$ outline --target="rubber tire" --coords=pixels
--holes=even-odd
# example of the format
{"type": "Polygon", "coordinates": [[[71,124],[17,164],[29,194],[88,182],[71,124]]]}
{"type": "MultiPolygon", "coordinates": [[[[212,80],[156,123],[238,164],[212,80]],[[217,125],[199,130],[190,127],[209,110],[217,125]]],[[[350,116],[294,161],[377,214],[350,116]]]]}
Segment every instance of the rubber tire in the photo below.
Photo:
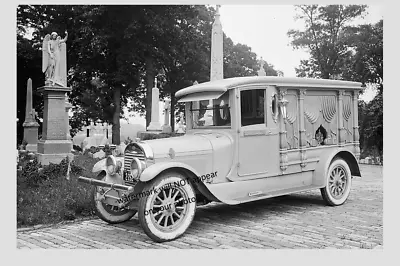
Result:
{"type": "MultiPolygon", "coordinates": [[[[153,240],[157,242],[164,242],[173,240],[178,238],[183,235],[192,222],[194,218],[196,209],[196,201],[189,204],[188,211],[184,218],[183,223],[178,229],[173,232],[166,233],[159,230],[153,225],[151,220],[150,215],[145,215],[145,210],[149,209],[150,207],[152,195],[141,197],[139,201],[139,206],[138,219],[145,233],[153,240]]],[[[167,172],[161,174],[156,178],[150,181],[143,189],[143,191],[151,191],[153,187],[157,189],[167,184],[175,182],[179,180],[185,180],[186,184],[182,186],[188,195],[189,198],[195,197],[195,192],[192,186],[188,180],[181,174],[177,172],[167,172]]]]}
{"type": "MultiPolygon", "coordinates": [[[[92,192],[92,198],[94,202],[95,210],[96,215],[102,220],[110,224],[116,224],[125,222],[131,219],[137,212],[137,210],[125,210],[122,215],[115,215],[115,213],[111,213],[103,206],[102,202],[98,201],[96,201],[97,186],[94,186],[92,192]]],[[[99,180],[103,180],[105,176],[100,174],[98,177],[99,180]]]]}
{"type": "Polygon", "coordinates": [[[327,172],[326,177],[326,181],[327,183],[325,187],[320,189],[321,190],[321,194],[324,200],[327,204],[327,205],[334,206],[338,206],[344,204],[348,198],[348,197],[350,193],[352,182],[352,178],[350,169],[348,165],[343,159],[339,158],[340,159],[335,159],[330,165],[327,172]],[[329,187],[329,176],[333,169],[339,165],[343,166],[348,178],[348,182],[347,186],[343,195],[340,199],[335,199],[331,194],[329,187]]]}

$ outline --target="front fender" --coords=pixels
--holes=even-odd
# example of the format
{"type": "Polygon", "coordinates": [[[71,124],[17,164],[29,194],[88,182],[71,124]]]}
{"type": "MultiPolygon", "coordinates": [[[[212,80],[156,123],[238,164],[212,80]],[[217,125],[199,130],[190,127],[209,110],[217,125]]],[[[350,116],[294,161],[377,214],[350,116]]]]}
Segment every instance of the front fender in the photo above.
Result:
{"type": "MultiPolygon", "coordinates": [[[[123,167],[120,172],[113,175],[108,174],[106,170],[106,158],[104,158],[96,163],[93,167],[92,172],[94,173],[102,171],[104,171],[105,175],[103,179],[103,181],[117,184],[121,184],[123,185],[125,184],[122,177],[119,173],[123,173],[122,172],[123,167]]],[[[116,157],[117,162],[118,160],[123,162],[123,158],[116,157]]]]}
{"type": "Polygon", "coordinates": [[[94,173],[104,170],[105,172],[106,168],[106,158],[105,158],[101,160],[96,163],[93,167],[92,172],[94,173]]]}
{"type": "MultiPolygon", "coordinates": [[[[93,166],[92,171],[94,173],[101,171],[106,171],[106,159],[108,158],[104,158],[99,161],[93,166]]],[[[115,157],[116,161],[121,161],[122,165],[122,169],[123,169],[123,165],[124,161],[123,158],[119,157],[115,157]]]]}
{"type": "Polygon", "coordinates": [[[140,181],[145,182],[152,180],[155,177],[160,173],[165,170],[178,167],[179,168],[183,168],[188,170],[192,172],[197,176],[199,176],[199,173],[192,167],[186,164],[179,162],[159,162],[161,163],[157,163],[153,164],[147,168],[143,171],[140,177],[140,181]]]}
{"type": "Polygon", "coordinates": [[[328,169],[332,161],[337,155],[347,162],[351,171],[352,176],[360,176],[360,172],[358,164],[356,158],[353,153],[347,150],[338,148],[324,154],[320,156],[320,159],[318,164],[314,171],[313,176],[313,184],[321,187],[325,187],[327,180],[326,178],[328,169]]]}

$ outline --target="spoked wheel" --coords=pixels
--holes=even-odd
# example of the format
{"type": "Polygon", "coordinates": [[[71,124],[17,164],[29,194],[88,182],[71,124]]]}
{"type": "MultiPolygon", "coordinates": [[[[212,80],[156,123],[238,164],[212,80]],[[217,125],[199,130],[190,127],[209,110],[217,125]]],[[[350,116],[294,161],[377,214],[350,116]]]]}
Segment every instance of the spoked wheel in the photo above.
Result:
{"type": "MultiPolygon", "coordinates": [[[[102,194],[100,193],[103,188],[98,186],[95,186],[93,190],[93,197],[95,204],[95,210],[98,217],[104,221],[111,224],[115,224],[124,222],[129,220],[135,215],[137,211],[135,210],[131,210],[107,204],[103,202],[95,200],[102,194]]],[[[105,179],[103,178],[98,178],[101,179],[105,179]]]]}
{"type": "Polygon", "coordinates": [[[349,195],[351,187],[352,180],[351,173],[350,169],[348,165],[344,160],[340,159],[335,159],[331,164],[328,171],[327,175],[327,182],[326,187],[321,189],[321,193],[323,198],[327,203],[329,205],[333,206],[337,206],[343,204],[347,199],[349,195]]]}
{"type": "Polygon", "coordinates": [[[150,191],[149,195],[144,197],[139,200],[139,211],[138,215],[139,221],[146,234],[155,241],[162,242],[175,239],[182,235],[190,225],[194,217],[196,208],[196,200],[195,193],[191,185],[185,177],[179,173],[175,172],[170,172],[161,175],[144,187],[144,191],[150,191]]]}

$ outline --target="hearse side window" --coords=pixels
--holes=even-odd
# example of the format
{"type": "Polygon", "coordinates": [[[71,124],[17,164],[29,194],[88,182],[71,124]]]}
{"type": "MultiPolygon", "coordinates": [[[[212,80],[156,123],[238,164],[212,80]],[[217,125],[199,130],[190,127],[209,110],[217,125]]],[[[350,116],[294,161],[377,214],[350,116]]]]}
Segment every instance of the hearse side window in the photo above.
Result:
{"type": "Polygon", "coordinates": [[[241,98],[241,125],[244,126],[259,124],[264,124],[265,118],[264,120],[265,114],[264,106],[265,94],[265,89],[255,89],[253,90],[245,90],[241,91],[240,100],[241,98]]]}

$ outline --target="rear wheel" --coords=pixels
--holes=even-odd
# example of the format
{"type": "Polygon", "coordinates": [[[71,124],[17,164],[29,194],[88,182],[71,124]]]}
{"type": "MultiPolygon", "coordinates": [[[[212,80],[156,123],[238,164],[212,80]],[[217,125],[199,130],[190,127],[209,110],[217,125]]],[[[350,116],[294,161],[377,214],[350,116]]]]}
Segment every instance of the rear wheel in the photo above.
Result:
{"type": "Polygon", "coordinates": [[[155,241],[160,242],[169,241],[178,238],[187,230],[194,218],[196,207],[196,201],[195,192],[188,180],[181,174],[176,172],[161,173],[161,175],[147,184],[143,190],[147,195],[139,200],[139,211],[138,215],[139,221],[146,234],[155,241]]]}
{"type": "MultiPolygon", "coordinates": [[[[97,216],[104,221],[111,224],[115,224],[124,222],[129,220],[135,215],[137,211],[135,210],[131,210],[107,204],[98,200],[95,200],[102,194],[100,193],[103,188],[99,186],[95,186],[93,190],[93,197],[95,205],[95,211],[97,216]]],[[[100,174],[98,180],[102,180],[106,177],[102,175],[100,177],[100,174]]]]}
{"type": "Polygon", "coordinates": [[[347,163],[342,159],[335,159],[329,167],[327,174],[327,183],[325,187],[321,189],[321,193],[323,198],[328,205],[335,206],[342,205],[347,199],[349,195],[351,187],[352,180],[351,173],[350,169],[347,163]]]}

